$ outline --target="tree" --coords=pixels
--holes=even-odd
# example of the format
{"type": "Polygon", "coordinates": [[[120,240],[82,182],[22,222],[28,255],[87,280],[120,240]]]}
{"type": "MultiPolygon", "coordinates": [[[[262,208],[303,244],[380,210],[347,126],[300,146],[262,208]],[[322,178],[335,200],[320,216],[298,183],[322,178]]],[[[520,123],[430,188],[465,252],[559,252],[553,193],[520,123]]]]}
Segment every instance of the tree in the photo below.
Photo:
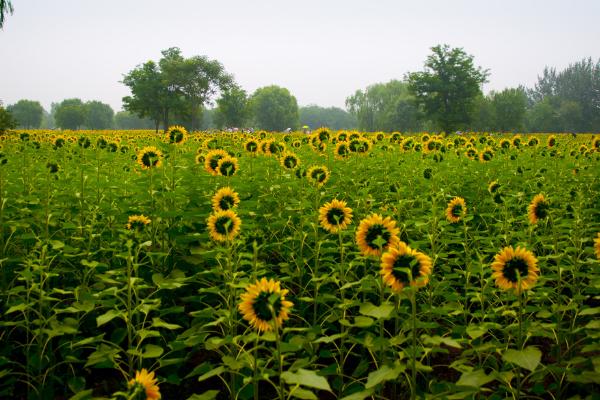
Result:
{"type": "Polygon", "coordinates": [[[44,113],[44,109],[38,101],[24,100],[19,100],[18,102],[7,107],[7,110],[10,111],[20,127],[27,129],[36,129],[40,127],[44,113]]]}
{"type": "Polygon", "coordinates": [[[227,127],[243,127],[245,124],[250,114],[248,97],[246,92],[239,87],[235,86],[230,89],[223,92],[221,96],[217,101],[217,106],[215,114],[215,120],[216,126],[220,128],[227,127]]]}
{"type": "Polygon", "coordinates": [[[131,89],[132,95],[123,98],[125,109],[136,114],[141,117],[149,117],[155,121],[157,131],[159,122],[163,122],[164,130],[168,128],[171,115],[177,115],[184,118],[190,117],[191,122],[191,130],[195,129],[197,116],[201,114],[201,108],[220,90],[227,90],[233,82],[232,76],[226,73],[223,67],[218,61],[210,60],[204,56],[197,56],[187,59],[182,56],[180,49],[175,47],[161,51],[162,57],[157,64],[150,60],[126,74],[122,82],[131,89]]]}
{"type": "Polygon", "coordinates": [[[255,122],[259,128],[271,131],[282,131],[288,128],[294,129],[298,127],[299,121],[299,112],[297,102],[295,97],[291,95],[288,89],[273,85],[271,86],[263,87],[256,90],[252,96],[251,101],[251,107],[255,122]]]}
{"type": "Polygon", "coordinates": [[[150,129],[155,127],[153,121],[147,118],[141,118],[136,115],[131,113],[127,111],[121,111],[116,113],[114,118],[116,127],[118,129],[150,129]]]}
{"type": "Polygon", "coordinates": [[[420,114],[415,102],[414,96],[409,92],[407,83],[397,80],[393,80],[387,83],[380,83],[369,86],[363,91],[358,89],[353,96],[346,98],[346,105],[351,114],[357,118],[359,129],[366,131],[415,131],[420,129],[421,125],[419,121],[420,114]]]}
{"type": "Polygon", "coordinates": [[[63,129],[69,129],[73,130],[78,129],[84,124],[86,117],[86,108],[83,102],[79,99],[66,99],[56,106],[54,114],[55,121],[57,126],[63,129]]]}
{"type": "Polygon", "coordinates": [[[103,103],[99,101],[90,101],[85,104],[86,115],[85,122],[86,127],[90,129],[108,129],[114,127],[114,112],[110,105],[103,103]]]}
{"type": "Polygon", "coordinates": [[[495,126],[496,119],[495,110],[490,97],[481,95],[475,99],[470,130],[482,132],[488,132],[496,130],[496,124],[495,126]]]}
{"type": "Polygon", "coordinates": [[[357,120],[355,116],[340,108],[334,107],[325,108],[315,105],[308,105],[299,109],[299,113],[300,125],[306,125],[312,128],[317,128],[323,126],[336,130],[345,129],[355,129],[357,126],[357,120]]]}
{"type": "Polygon", "coordinates": [[[0,0],[0,29],[2,29],[3,28],[6,16],[9,12],[12,16],[14,9],[10,0],[0,0]]]}
{"type": "Polygon", "coordinates": [[[417,103],[423,108],[426,116],[436,122],[440,129],[446,132],[452,132],[460,128],[468,126],[471,121],[476,98],[481,94],[481,86],[487,78],[489,72],[473,65],[473,56],[467,54],[460,48],[451,48],[447,45],[438,45],[431,49],[433,53],[426,59],[424,72],[408,73],[409,90],[415,95],[417,103]]]}
{"type": "Polygon", "coordinates": [[[491,103],[494,109],[495,119],[494,128],[503,132],[524,130],[527,101],[527,96],[523,87],[517,88],[507,88],[500,92],[491,94],[491,103]]]}
{"type": "Polygon", "coordinates": [[[16,121],[13,117],[11,113],[4,108],[2,103],[0,100],[0,133],[4,133],[6,130],[15,128],[17,126],[17,122],[16,121]]]}

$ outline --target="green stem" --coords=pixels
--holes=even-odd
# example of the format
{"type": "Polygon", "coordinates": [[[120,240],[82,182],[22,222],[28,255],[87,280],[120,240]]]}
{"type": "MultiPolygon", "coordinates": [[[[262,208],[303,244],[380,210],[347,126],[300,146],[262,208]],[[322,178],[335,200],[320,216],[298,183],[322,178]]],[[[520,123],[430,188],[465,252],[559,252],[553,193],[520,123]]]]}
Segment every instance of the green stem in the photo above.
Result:
{"type": "Polygon", "coordinates": [[[411,361],[412,365],[411,378],[411,400],[416,399],[416,363],[417,351],[416,318],[416,288],[415,286],[409,296],[411,303],[411,312],[412,334],[412,357],[411,361]]]}

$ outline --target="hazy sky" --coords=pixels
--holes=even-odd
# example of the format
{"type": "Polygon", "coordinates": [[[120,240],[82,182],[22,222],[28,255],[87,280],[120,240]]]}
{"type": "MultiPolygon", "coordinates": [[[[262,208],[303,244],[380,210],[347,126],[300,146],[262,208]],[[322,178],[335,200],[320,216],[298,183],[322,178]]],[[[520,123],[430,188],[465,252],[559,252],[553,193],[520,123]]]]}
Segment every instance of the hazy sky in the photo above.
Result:
{"type": "Polygon", "coordinates": [[[0,98],[6,106],[23,98],[39,100],[47,110],[51,103],[74,97],[86,100],[96,99],[108,103],[117,111],[121,108],[121,98],[129,94],[127,87],[121,84],[122,76],[137,65],[151,59],[158,60],[162,49],[180,47],[184,56],[204,55],[220,61],[249,94],[259,87],[274,84],[288,88],[301,105],[313,104],[344,107],[345,97],[370,84],[402,78],[406,72],[421,70],[431,47],[443,43],[462,48],[475,57],[475,63],[492,71],[484,90],[499,90],[521,84],[532,86],[546,65],[562,68],[585,57],[600,58],[600,0],[504,0],[500,1],[468,0],[391,1],[315,0],[292,1],[280,0],[229,1],[137,0],[12,0],[16,12],[8,17],[0,34],[0,98]]]}

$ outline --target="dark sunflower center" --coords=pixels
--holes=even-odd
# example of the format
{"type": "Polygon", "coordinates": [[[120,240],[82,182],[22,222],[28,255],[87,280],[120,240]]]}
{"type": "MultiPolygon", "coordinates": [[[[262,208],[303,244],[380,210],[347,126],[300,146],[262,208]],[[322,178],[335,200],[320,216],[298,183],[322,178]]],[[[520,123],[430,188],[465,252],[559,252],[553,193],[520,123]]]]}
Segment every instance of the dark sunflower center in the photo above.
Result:
{"type": "Polygon", "coordinates": [[[420,265],[417,259],[412,255],[408,255],[404,254],[396,258],[394,262],[392,270],[393,277],[405,285],[410,283],[411,277],[413,281],[420,276],[420,265]],[[410,277],[407,271],[410,271],[411,275],[410,277]]]}
{"type": "Polygon", "coordinates": [[[155,166],[158,162],[158,158],[156,153],[151,151],[147,151],[149,152],[144,153],[142,157],[142,162],[146,167],[155,166]]]}
{"type": "Polygon", "coordinates": [[[543,219],[547,217],[548,216],[549,204],[544,201],[542,201],[538,203],[534,209],[534,213],[538,219],[543,219]]]}
{"type": "Polygon", "coordinates": [[[223,196],[219,201],[219,207],[223,210],[228,210],[234,206],[235,204],[234,200],[231,196],[225,195],[227,196],[223,196]]]}
{"type": "Polygon", "coordinates": [[[462,211],[463,209],[461,204],[455,204],[452,208],[451,213],[453,217],[457,218],[461,216],[462,215],[462,211]]]}
{"type": "Polygon", "coordinates": [[[142,221],[138,220],[134,221],[133,221],[130,223],[132,231],[133,230],[140,230],[144,229],[145,225],[146,224],[142,221]]]}
{"type": "Polygon", "coordinates": [[[170,135],[170,142],[173,143],[179,143],[183,140],[184,136],[182,132],[180,131],[172,131],[170,135]]]}
{"type": "Polygon", "coordinates": [[[281,310],[282,306],[282,301],[279,295],[272,305],[269,300],[273,293],[271,292],[262,291],[258,295],[255,300],[252,306],[255,314],[259,319],[267,322],[273,320],[273,315],[278,316],[281,310]]]}
{"type": "Polygon", "coordinates": [[[312,171],[311,176],[313,179],[320,183],[324,181],[326,177],[326,174],[324,170],[322,169],[314,169],[316,170],[312,171]]]}
{"type": "Polygon", "coordinates": [[[518,275],[522,279],[526,278],[528,274],[528,265],[526,261],[521,258],[514,258],[505,263],[503,270],[503,274],[505,278],[514,283],[518,283],[518,275]]]}
{"type": "Polygon", "coordinates": [[[329,224],[334,225],[339,225],[343,222],[345,218],[345,211],[339,208],[332,208],[330,209],[329,209],[326,215],[327,221],[329,224]]]}
{"type": "Polygon", "coordinates": [[[489,152],[484,152],[483,155],[483,159],[487,161],[491,160],[492,158],[492,153],[488,151],[489,152]]]}
{"type": "Polygon", "coordinates": [[[366,236],[366,241],[368,246],[373,249],[381,249],[375,242],[379,238],[385,241],[384,246],[389,243],[391,236],[390,232],[381,224],[375,224],[368,228],[366,236]]]}
{"type": "Polygon", "coordinates": [[[251,152],[255,152],[258,146],[257,145],[255,142],[250,142],[246,145],[246,149],[251,152]]]}
{"type": "Polygon", "coordinates": [[[227,235],[228,233],[229,232],[233,230],[233,222],[230,217],[226,216],[222,216],[217,219],[215,223],[215,228],[216,232],[222,235],[227,235]]]}
{"type": "Polygon", "coordinates": [[[346,145],[340,145],[338,148],[337,152],[339,156],[340,155],[344,156],[348,153],[348,149],[346,145]]]}
{"type": "Polygon", "coordinates": [[[215,170],[218,166],[218,163],[221,158],[223,158],[223,156],[219,155],[215,155],[217,156],[213,156],[210,160],[210,165],[211,169],[215,170]]]}
{"type": "Polygon", "coordinates": [[[235,167],[234,163],[229,161],[224,161],[221,165],[219,170],[222,176],[230,176],[234,174],[235,172],[235,167]]]}
{"type": "Polygon", "coordinates": [[[284,163],[285,167],[290,169],[295,168],[297,164],[297,162],[296,158],[292,156],[289,156],[285,158],[284,163]]]}

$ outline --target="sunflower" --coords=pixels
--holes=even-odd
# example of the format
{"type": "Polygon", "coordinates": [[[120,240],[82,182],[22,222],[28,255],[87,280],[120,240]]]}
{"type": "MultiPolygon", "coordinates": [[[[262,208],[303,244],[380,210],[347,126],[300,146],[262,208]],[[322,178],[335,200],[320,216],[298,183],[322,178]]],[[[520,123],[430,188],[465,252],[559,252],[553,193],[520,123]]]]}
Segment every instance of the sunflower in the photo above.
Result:
{"type": "Polygon", "coordinates": [[[339,141],[336,145],[334,153],[335,158],[338,159],[345,159],[349,156],[350,152],[349,146],[348,142],[343,141],[339,141]]]}
{"type": "Polygon", "coordinates": [[[293,142],[292,140],[291,146],[294,148],[300,148],[302,144],[303,143],[299,140],[294,140],[293,142]]]}
{"type": "Polygon", "coordinates": [[[234,239],[240,232],[241,220],[233,210],[226,210],[224,211],[217,211],[210,215],[207,221],[210,236],[213,240],[222,242],[234,239]]]}
{"type": "Polygon", "coordinates": [[[348,224],[350,224],[352,220],[352,209],[348,207],[345,201],[335,199],[320,207],[319,212],[319,221],[321,226],[330,233],[336,233],[347,228],[348,224]]]}
{"type": "Polygon", "coordinates": [[[237,158],[227,155],[227,156],[220,158],[218,162],[216,170],[218,175],[227,176],[233,176],[237,172],[239,168],[237,158]]]}
{"type": "Polygon", "coordinates": [[[545,198],[543,194],[537,194],[533,199],[528,208],[528,217],[531,224],[537,224],[538,221],[547,217],[549,213],[549,203],[545,198]]]}
{"type": "Polygon", "coordinates": [[[314,151],[321,152],[325,151],[327,147],[326,143],[320,140],[318,135],[314,134],[312,135],[311,135],[309,139],[309,143],[311,147],[314,151]]]}
{"type": "Polygon", "coordinates": [[[199,165],[203,165],[204,164],[206,159],[205,155],[201,153],[197,153],[195,157],[195,164],[199,165]]]}
{"type": "Polygon", "coordinates": [[[239,196],[232,188],[228,187],[223,187],[217,191],[214,195],[211,200],[213,211],[225,211],[236,207],[240,202],[239,196]]]}
{"type": "Polygon", "coordinates": [[[244,145],[245,150],[251,153],[255,154],[258,152],[259,148],[259,143],[256,139],[252,138],[251,138],[247,140],[244,145]]]}
{"type": "Polygon", "coordinates": [[[206,154],[204,165],[206,171],[212,175],[217,175],[219,174],[217,170],[218,164],[219,164],[219,160],[229,155],[225,150],[219,149],[215,149],[210,151],[206,154]]]}
{"type": "Polygon", "coordinates": [[[539,143],[539,141],[537,137],[535,136],[531,136],[528,141],[528,146],[533,147],[537,146],[539,143]]]}
{"type": "Polygon", "coordinates": [[[143,215],[132,215],[128,217],[128,222],[126,226],[128,230],[134,230],[138,231],[141,230],[147,225],[151,223],[151,220],[147,217],[143,215]]]}
{"type": "Polygon", "coordinates": [[[499,144],[502,149],[508,149],[511,147],[512,143],[509,139],[504,138],[502,139],[501,139],[499,144]]]}
{"type": "Polygon", "coordinates": [[[338,132],[335,137],[336,143],[339,142],[343,142],[347,140],[348,138],[348,132],[342,130],[338,132]]]}
{"type": "Polygon", "coordinates": [[[424,148],[426,153],[434,152],[436,151],[440,151],[443,145],[442,141],[436,138],[437,137],[433,137],[428,140],[428,141],[424,143],[424,148]]]}
{"type": "Polygon", "coordinates": [[[129,381],[129,388],[134,390],[138,388],[145,391],[146,399],[149,400],[157,400],[161,398],[161,396],[157,382],[154,372],[149,373],[144,367],[141,371],[136,371],[135,378],[129,381]]]}
{"type": "Polygon", "coordinates": [[[286,145],[285,147],[285,143],[278,142],[274,140],[273,140],[269,142],[268,149],[269,154],[275,155],[276,156],[284,151],[285,151],[286,145]]]}
{"type": "Polygon", "coordinates": [[[300,165],[300,160],[297,155],[293,153],[288,151],[284,151],[281,155],[280,160],[280,164],[285,168],[290,170],[294,170],[296,168],[300,165]]]}
{"type": "Polygon", "coordinates": [[[478,157],[478,153],[476,149],[472,147],[469,147],[465,152],[465,154],[469,159],[474,160],[478,157]]]}
{"type": "Polygon", "coordinates": [[[244,319],[249,322],[251,326],[261,332],[267,332],[280,327],[285,320],[289,319],[289,311],[293,307],[293,303],[285,299],[288,289],[281,289],[280,282],[272,279],[263,278],[248,286],[247,285],[245,293],[241,294],[241,303],[237,306],[244,319]]]}
{"type": "Polygon", "coordinates": [[[378,214],[372,214],[361,221],[356,232],[356,241],[363,255],[368,256],[378,256],[391,245],[399,241],[398,236],[400,230],[396,226],[396,222],[389,217],[384,218],[378,214]]]}
{"type": "Polygon", "coordinates": [[[550,147],[554,147],[556,144],[556,137],[554,135],[550,135],[547,140],[547,146],[550,147]]]}
{"type": "Polygon", "coordinates": [[[162,163],[162,152],[155,147],[151,146],[148,146],[143,148],[138,152],[137,157],[137,162],[141,167],[143,169],[150,169],[154,167],[160,167],[162,163]]]}
{"type": "Polygon", "coordinates": [[[464,199],[460,197],[454,197],[448,204],[446,211],[446,219],[451,223],[457,223],[466,216],[466,204],[464,199]]]}
{"type": "Polygon", "coordinates": [[[330,172],[326,166],[311,166],[307,172],[307,179],[312,183],[320,187],[324,185],[328,180],[330,176],[330,172]]]}
{"type": "Polygon", "coordinates": [[[166,136],[168,143],[175,144],[183,144],[187,139],[188,135],[187,131],[184,127],[180,126],[171,126],[167,131],[166,136]]]}
{"type": "Polygon", "coordinates": [[[481,162],[486,162],[491,161],[494,156],[494,151],[489,147],[484,148],[479,154],[479,158],[481,162]]]}
{"type": "Polygon", "coordinates": [[[65,138],[62,136],[58,136],[53,140],[53,144],[55,149],[63,147],[65,144],[65,138]]]}
{"type": "Polygon", "coordinates": [[[406,286],[421,287],[427,285],[432,269],[432,260],[425,254],[410,248],[406,243],[399,241],[391,247],[381,256],[381,268],[380,273],[382,276],[384,283],[391,287],[394,292],[398,293],[406,286]]]}
{"type": "Polygon", "coordinates": [[[260,142],[259,145],[260,152],[264,154],[265,155],[271,155],[270,150],[270,146],[273,141],[274,143],[274,139],[265,139],[260,142]]]}
{"type": "Polygon", "coordinates": [[[532,252],[520,247],[515,249],[511,246],[502,249],[500,253],[496,254],[492,266],[493,273],[492,276],[495,280],[498,287],[504,290],[509,290],[513,287],[518,294],[523,290],[527,290],[533,287],[539,276],[539,269],[537,266],[537,260],[532,252]]]}
{"type": "Polygon", "coordinates": [[[328,128],[324,127],[321,127],[314,132],[314,135],[318,137],[318,139],[322,142],[328,142],[331,136],[331,132],[328,128]]]}
{"type": "Polygon", "coordinates": [[[599,232],[594,240],[594,248],[597,259],[599,259],[600,261],[600,232],[599,232]]]}
{"type": "Polygon", "coordinates": [[[497,180],[493,180],[488,186],[488,192],[491,194],[493,194],[498,191],[498,190],[501,186],[499,182],[497,180]]]}

